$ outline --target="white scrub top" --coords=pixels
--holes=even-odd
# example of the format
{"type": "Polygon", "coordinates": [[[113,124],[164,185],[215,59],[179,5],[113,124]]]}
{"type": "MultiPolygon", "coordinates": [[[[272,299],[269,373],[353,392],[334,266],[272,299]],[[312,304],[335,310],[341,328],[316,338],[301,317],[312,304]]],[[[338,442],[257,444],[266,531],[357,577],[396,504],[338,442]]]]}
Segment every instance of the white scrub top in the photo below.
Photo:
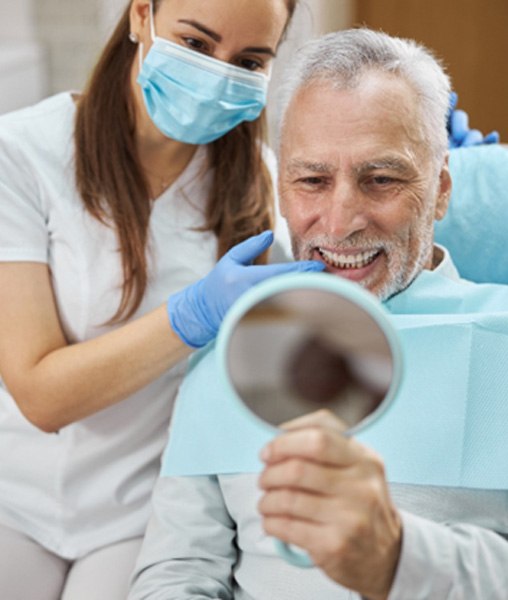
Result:
{"type": "MultiPolygon", "coordinates": [[[[159,470],[159,457],[166,441],[168,425],[175,395],[185,367],[182,362],[128,399],[51,434],[40,431],[26,420],[0,378],[0,522],[23,532],[60,556],[73,559],[105,545],[143,534],[148,517],[150,493],[159,470]]],[[[69,343],[81,342],[113,329],[105,324],[117,310],[121,294],[122,270],[114,231],[93,218],[84,208],[76,188],[73,164],[73,133],[75,106],[70,93],[63,93],[48,99],[35,106],[0,117],[0,261],[35,261],[49,264],[62,326],[69,343]]],[[[215,264],[217,245],[213,233],[194,231],[203,224],[205,203],[212,175],[206,166],[206,147],[200,147],[179,179],[156,200],[150,220],[149,266],[151,275],[143,301],[133,319],[159,306],[170,294],[205,275],[215,264]]]]}

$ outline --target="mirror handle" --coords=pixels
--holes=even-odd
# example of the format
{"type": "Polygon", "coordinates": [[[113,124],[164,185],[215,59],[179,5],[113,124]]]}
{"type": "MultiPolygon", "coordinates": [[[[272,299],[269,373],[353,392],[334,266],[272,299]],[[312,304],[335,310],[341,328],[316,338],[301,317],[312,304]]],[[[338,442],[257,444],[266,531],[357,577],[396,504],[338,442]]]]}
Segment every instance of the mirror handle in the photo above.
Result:
{"type": "Polygon", "coordinates": [[[278,539],[274,539],[274,542],[277,553],[289,563],[300,568],[310,568],[314,566],[313,562],[307,552],[298,549],[278,539]]]}

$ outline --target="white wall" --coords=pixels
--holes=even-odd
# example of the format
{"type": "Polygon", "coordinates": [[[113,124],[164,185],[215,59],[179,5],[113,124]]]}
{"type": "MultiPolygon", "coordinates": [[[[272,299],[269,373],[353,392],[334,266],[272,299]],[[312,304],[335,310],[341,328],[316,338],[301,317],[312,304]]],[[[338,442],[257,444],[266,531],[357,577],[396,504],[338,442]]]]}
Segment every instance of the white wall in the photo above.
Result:
{"type": "Polygon", "coordinates": [[[104,40],[111,34],[119,19],[128,4],[128,0],[94,0],[98,3],[99,11],[98,15],[99,19],[99,27],[104,40]]]}
{"type": "Polygon", "coordinates": [[[102,41],[101,31],[99,25],[99,2],[86,0],[35,0],[36,6],[35,12],[38,36],[48,49],[49,75],[49,87],[51,93],[70,89],[77,90],[82,88],[99,51],[102,41]]]}
{"type": "Polygon", "coordinates": [[[33,18],[33,5],[32,0],[0,0],[0,44],[9,41],[33,41],[35,38],[35,24],[33,18]]]}
{"type": "Polygon", "coordinates": [[[47,77],[46,48],[38,41],[36,23],[34,11],[34,2],[30,0],[0,0],[0,114],[37,102],[48,93],[47,77]]]}

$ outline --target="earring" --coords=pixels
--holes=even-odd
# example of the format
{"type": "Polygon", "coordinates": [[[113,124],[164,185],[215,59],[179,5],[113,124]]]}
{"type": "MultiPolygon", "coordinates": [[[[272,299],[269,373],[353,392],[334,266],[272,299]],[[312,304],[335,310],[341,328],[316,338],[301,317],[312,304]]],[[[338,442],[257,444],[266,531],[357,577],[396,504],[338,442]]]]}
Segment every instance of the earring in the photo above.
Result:
{"type": "Polygon", "coordinates": [[[129,36],[129,39],[132,43],[137,44],[139,43],[139,38],[137,34],[133,32],[130,32],[128,38],[129,36]]]}

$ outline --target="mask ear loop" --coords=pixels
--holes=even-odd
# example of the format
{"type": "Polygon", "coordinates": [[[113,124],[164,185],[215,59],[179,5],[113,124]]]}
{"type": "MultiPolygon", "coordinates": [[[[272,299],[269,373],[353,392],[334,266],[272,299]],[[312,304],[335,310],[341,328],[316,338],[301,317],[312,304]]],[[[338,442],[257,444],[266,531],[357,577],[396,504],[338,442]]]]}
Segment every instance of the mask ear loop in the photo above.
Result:
{"type": "Polygon", "coordinates": [[[150,27],[150,31],[152,42],[154,42],[156,37],[154,22],[154,17],[153,4],[154,0],[151,0],[149,6],[149,11],[150,27]]]}
{"type": "Polygon", "coordinates": [[[143,42],[139,42],[138,57],[138,72],[141,72],[144,58],[144,46],[143,42]]]}
{"type": "MultiPolygon", "coordinates": [[[[153,0],[151,0],[149,4],[149,11],[150,33],[152,42],[154,42],[156,37],[154,22],[153,0]]],[[[139,42],[138,62],[138,66],[139,72],[141,72],[144,58],[144,46],[143,42],[139,42]]]]}

